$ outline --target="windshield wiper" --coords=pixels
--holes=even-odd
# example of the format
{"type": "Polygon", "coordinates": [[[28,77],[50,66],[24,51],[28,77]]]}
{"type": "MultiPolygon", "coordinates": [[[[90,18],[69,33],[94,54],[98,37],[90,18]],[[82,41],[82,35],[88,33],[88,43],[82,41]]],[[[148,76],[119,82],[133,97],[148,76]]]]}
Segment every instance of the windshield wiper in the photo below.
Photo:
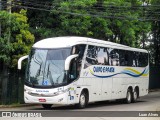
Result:
{"type": "Polygon", "coordinates": [[[47,75],[47,79],[50,71],[50,63],[48,66],[47,75]]]}
{"type": "Polygon", "coordinates": [[[51,85],[54,85],[53,79],[50,71],[50,64],[48,65],[47,74],[47,79],[49,75],[49,79],[51,83],[51,85]]]}
{"type": "Polygon", "coordinates": [[[39,69],[38,69],[35,77],[36,79],[39,75],[40,77],[41,68],[42,64],[41,62],[39,69]]]}

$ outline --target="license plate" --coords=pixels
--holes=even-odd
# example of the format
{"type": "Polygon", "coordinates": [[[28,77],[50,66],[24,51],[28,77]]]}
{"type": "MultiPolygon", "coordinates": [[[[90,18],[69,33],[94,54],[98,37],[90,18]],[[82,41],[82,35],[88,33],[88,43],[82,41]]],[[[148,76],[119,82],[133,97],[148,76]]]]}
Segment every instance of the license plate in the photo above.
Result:
{"type": "Polygon", "coordinates": [[[39,98],[39,102],[46,102],[46,99],[41,98],[40,100],[39,98]]]}

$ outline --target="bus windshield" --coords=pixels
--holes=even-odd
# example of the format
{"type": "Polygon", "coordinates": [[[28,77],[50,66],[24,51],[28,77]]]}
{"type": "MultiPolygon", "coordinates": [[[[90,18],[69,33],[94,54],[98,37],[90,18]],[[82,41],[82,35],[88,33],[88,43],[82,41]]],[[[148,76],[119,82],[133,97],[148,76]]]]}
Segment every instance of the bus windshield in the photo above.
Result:
{"type": "Polygon", "coordinates": [[[67,83],[67,79],[65,77],[65,69],[64,71],[65,62],[66,58],[70,55],[71,51],[71,48],[63,48],[59,49],[32,49],[30,54],[27,68],[26,73],[26,79],[25,81],[26,83],[36,87],[57,87],[61,85],[63,85],[67,83]]]}

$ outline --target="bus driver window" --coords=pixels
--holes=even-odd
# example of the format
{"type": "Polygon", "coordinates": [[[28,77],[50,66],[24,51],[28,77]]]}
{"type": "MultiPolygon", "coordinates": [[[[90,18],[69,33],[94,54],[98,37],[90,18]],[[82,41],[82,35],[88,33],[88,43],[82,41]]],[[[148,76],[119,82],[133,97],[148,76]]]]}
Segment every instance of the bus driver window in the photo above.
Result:
{"type": "Polygon", "coordinates": [[[71,61],[70,72],[70,77],[71,81],[77,79],[80,74],[81,64],[82,66],[82,61],[85,49],[86,45],[75,45],[77,46],[73,46],[72,51],[71,53],[74,54],[78,54],[78,58],[75,59],[71,61]]]}

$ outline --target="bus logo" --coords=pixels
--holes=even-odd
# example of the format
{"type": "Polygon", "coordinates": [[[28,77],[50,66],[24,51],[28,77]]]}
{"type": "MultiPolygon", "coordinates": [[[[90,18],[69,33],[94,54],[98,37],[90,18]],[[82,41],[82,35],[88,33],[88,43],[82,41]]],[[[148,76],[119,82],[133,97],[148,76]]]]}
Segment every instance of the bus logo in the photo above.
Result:
{"type": "Polygon", "coordinates": [[[116,70],[115,69],[114,67],[103,67],[99,66],[95,67],[94,65],[93,70],[95,72],[99,72],[103,73],[108,72],[112,73],[116,70]]]}
{"type": "Polygon", "coordinates": [[[124,69],[120,72],[105,76],[100,75],[96,75],[95,73],[100,72],[104,73],[107,72],[111,72],[109,73],[115,72],[114,67],[93,67],[93,71],[89,69],[91,74],[96,77],[102,78],[106,78],[115,76],[120,74],[124,74],[132,77],[139,77],[144,76],[142,77],[148,76],[149,72],[149,68],[146,67],[142,72],[136,70],[131,68],[126,68],[124,69]]]}
{"type": "Polygon", "coordinates": [[[42,84],[44,85],[48,85],[48,80],[44,80],[42,84]]]}

